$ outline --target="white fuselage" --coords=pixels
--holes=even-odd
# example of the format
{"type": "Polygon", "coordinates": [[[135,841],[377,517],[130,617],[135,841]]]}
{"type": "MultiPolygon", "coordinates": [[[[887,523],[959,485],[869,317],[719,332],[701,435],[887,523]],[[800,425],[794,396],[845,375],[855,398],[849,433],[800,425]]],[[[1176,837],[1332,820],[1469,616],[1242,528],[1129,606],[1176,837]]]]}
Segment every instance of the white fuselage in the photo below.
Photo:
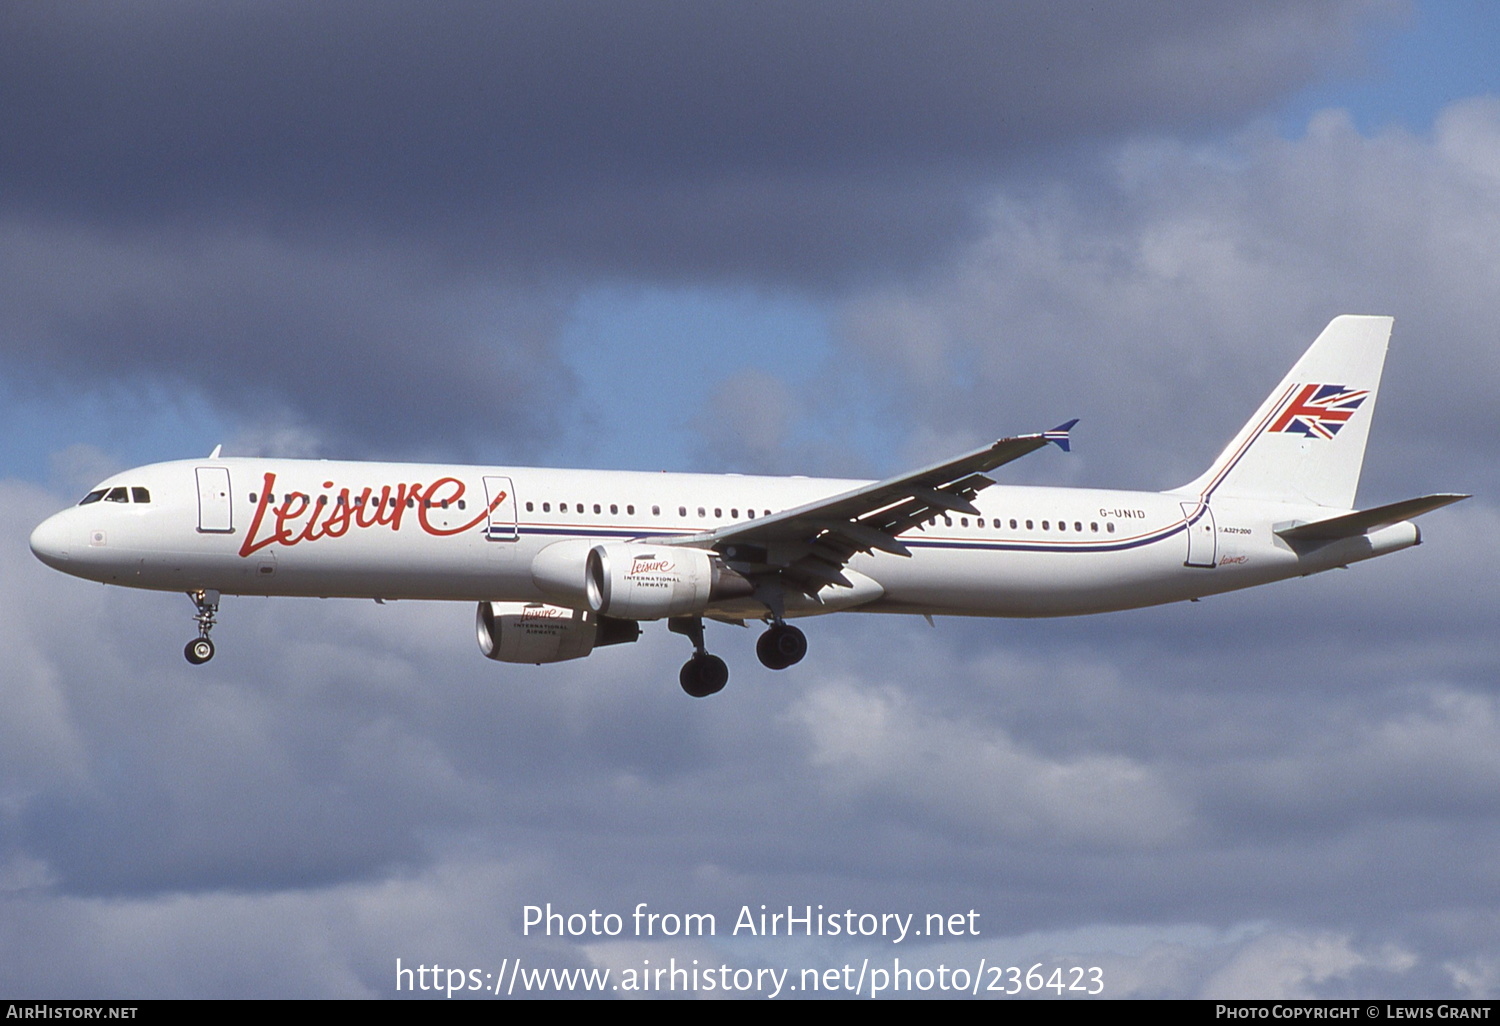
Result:
{"type": "MultiPolygon", "coordinates": [[[[556,603],[537,586],[532,566],[542,550],[559,542],[679,539],[848,492],[864,483],[850,480],[234,458],[160,463],[123,473],[99,485],[107,496],[123,488],[126,502],[106,497],[58,512],[35,530],[31,547],[46,564],[83,578],[137,588],[231,594],[556,603]]],[[[858,554],[847,564],[854,589],[831,585],[813,602],[787,607],[787,617],[842,609],[915,614],[1025,617],[1085,614],[1189,599],[1333,568],[1418,543],[1417,528],[1406,522],[1299,552],[1272,531],[1291,522],[1326,518],[1329,509],[1216,497],[1209,506],[1190,494],[995,486],[975,498],[980,515],[940,515],[900,537],[912,555],[858,554]]],[[[759,619],[766,608],[744,598],[706,614],[759,619]]]]}

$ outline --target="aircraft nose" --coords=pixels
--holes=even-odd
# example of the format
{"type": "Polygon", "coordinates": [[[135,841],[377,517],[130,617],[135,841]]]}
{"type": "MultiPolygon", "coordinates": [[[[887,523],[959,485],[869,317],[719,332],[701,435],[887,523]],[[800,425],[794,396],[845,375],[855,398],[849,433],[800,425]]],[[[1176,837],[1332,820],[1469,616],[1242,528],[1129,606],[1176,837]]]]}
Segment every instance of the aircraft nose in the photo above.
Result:
{"type": "Polygon", "coordinates": [[[34,530],[30,537],[30,547],[36,557],[44,563],[54,568],[62,568],[71,558],[72,541],[68,518],[62,512],[47,519],[34,530]]]}

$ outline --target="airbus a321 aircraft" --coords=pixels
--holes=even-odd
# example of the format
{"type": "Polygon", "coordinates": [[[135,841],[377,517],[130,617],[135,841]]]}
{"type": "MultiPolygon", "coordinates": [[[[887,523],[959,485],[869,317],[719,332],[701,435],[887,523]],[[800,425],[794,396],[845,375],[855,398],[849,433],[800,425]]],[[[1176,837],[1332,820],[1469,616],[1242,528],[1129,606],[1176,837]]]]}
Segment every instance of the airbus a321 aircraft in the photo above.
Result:
{"type": "Polygon", "coordinates": [[[949,460],[879,482],[820,479],[236,458],[220,457],[157,464],[115,475],[33,531],[30,548],[47,565],[85,579],[138,588],[184,591],[196,605],[197,634],[184,653],[196,665],[214,656],[211,634],[222,594],[476,601],[478,647],[492,660],[535,664],[582,658],[598,647],[637,640],[641,622],[662,620],[694,645],[679,681],[689,696],[713,695],[728,682],[726,663],[705,650],[703,620],[767,623],[756,650],[764,666],[783,670],[804,658],[807,639],[789,620],[839,611],[1006,617],[1078,615],[1175,602],[1327,570],[1419,544],[1414,517],[1468,496],[1438,493],[1355,512],[1353,505],[1392,321],[1388,317],[1342,316],[1332,321],[1206,472],[1187,485],[1162,493],[1038,487],[996,487],[988,472],[1054,442],[1066,452],[1073,420],[1050,431],[1007,438],[949,460]]]}

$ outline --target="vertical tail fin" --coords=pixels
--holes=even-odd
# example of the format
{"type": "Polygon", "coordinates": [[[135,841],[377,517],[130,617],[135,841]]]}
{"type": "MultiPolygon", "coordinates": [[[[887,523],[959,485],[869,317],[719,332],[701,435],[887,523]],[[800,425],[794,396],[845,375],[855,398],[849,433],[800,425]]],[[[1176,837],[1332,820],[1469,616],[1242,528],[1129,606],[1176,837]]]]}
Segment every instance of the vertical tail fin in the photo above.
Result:
{"type": "Polygon", "coordinates": [[[1393,319],[1385,316],[1342,315],[1330,323],[1204,475],[1177,491],[1195,495],[1206,501],[1215,495],[1352,509],[1393,319]]]}

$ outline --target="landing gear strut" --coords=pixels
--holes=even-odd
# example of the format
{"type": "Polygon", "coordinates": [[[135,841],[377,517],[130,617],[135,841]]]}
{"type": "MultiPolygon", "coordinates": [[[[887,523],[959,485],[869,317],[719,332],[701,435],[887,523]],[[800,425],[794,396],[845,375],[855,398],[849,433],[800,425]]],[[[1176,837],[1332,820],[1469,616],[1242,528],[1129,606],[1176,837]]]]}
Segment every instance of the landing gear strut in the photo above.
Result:
{"type": "Polygon", "coordinates": [[[759,660],[769,669],[780,670],[785,669],[801,661],[806,654],[808,646],[804,633],[794,626],[778,621],[770,626],[758,639],[756,649],[759,660]]]}
{"type": "Polygon", "coordinates": [[[682,667],[679,677],[681,686],[688,695],[697,698],[707,697],[723,689],[728,679],[728,669],[723,660],[707,652],[704,646],[702,618],[698,617],[681,617],[668,619],[669,631],[685,635],[694,645],[694,654],[682,667]]]}
{"type": "Polygon", "coordinates": [[[218,591],[201,589],[187,594],[194,603],[197,610],[194,618],[198,624],[199,637],[188,642],[184,650],[185,657],[190,664],[199,665],[208,662],[215,654],[215,648],[210,636],[211,631],[215,625],[220,595],[218,591]]]}

